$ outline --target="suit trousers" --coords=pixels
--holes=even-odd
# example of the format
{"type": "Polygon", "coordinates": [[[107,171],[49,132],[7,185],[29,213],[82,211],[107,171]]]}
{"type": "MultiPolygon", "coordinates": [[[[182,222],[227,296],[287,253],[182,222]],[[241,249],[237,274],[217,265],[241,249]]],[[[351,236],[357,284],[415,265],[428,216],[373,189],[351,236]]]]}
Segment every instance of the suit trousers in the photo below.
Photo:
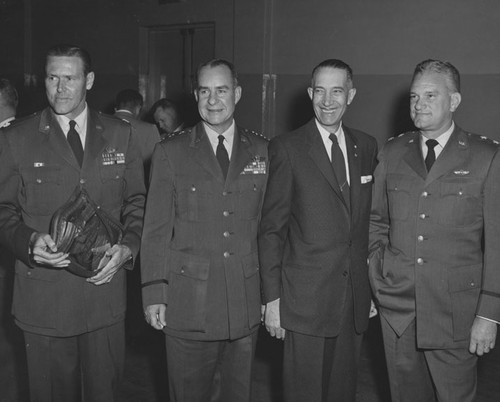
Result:
{"type": "Polygon", "coordinates": [[[118,402],[117,392],[119,384],[122,377],[125,357],[125,346],[124,321],[116,324],[87,333],[70,337],[53,337],[24,332],[28,366],[28,371],[31,401],[36,402],[118,402]]]}
{"type": "Polygon", "coordinates": [[[451,402],[458,401],[463,402],[474,401],[476,393],[477,375],[476,365],[477,357],[469,352],[467,348],[449,349],[421,349],[417,348],[415,320],[410,324],[401,337],[397,336],[386,320],[381,316],[381,322],[392,400],[394,402],[423,402],[430,401],[451,402]]]}
{"type": "Polygon", "coordinates": [[[252,370],[258,331],[254,331],[251,335],[234,340],[208,341],[187,340],[166,334],[166,347],[170,402],[205,402],[213,400],[214,395],[219,394],[219,402],[249,402],[251,397],[252,370]]]}
{"type": "Polygon", "coordinates": [[[346,297],[343,317],[339,334],[335,337],[321,337],[306,335],[287,330],[284,343],[284,370],[283,374],[284,390],[284,402],[344,402],[355,401],[357,376],[362,340],[362,334],[356,333],[354,325],[354,310],[352,292],[348,291],[346,297]]]}

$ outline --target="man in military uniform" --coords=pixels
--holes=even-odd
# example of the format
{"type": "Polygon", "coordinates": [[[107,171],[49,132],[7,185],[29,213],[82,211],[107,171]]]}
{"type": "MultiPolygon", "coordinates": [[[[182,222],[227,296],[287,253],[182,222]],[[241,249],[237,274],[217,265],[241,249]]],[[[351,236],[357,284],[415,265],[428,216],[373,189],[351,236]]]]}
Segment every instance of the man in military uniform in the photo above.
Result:
{"type": "Polygon", "coordinates": [[[416,66],[410,90],[410,115],[418,131],[406,133],[388,142],[381,151],[375,173],[373,201],[370,229],[370,281],[379,307],[392,396],[393,401],[462,401],[475,401],[477,355],[488,353],[495,345],[497,323],[500,319],[500,210],[497,203],[500,198],[500,157],[497,144],[483,137],[464,131],[453,122],[453,115],[461,101],[459,72],[451,63],[427,59],[416,66]]]}
{"type": "Polygon", "coordinates": [[[13,312],[17,324],[24,332],[26,347],[31,400],[47,402],[68,402],[87,401],[114,402],[124,363],[125,273],[123,267],[131,264],[138,252],[142,227],[145,192],[142,164],[136,141],[129,124],[113,117],[102,115],[87,107],[86,92],[92,88],[94,80],[89,54],[78,46],[58,45],[48,51],[46,61],[46,93],[50,107],[30,117],[11,124],[0,137],[0,243],[14,253],[17,259],[13,303],[13,312]],[[64,204],[78,186],[83,187],[97,205],[125,227],[122,241],[108,249],[97,274],[86,279],[69,272],[70,256],[58,250],[53,238],[49,235],[51,218],[55,211],[64,204]]]}
{"type": "Polygon", "coordinates": [[[147,203],[141,251],[143,298],[146,320],[152,327],[165,332],[170,393],[172,401],[207,402],[214,391],[214,374],[220,373],[220,400],[230,402],[249,401],[253,358],[261,314],[259,268],[257,250],[257,229],[267,176],[267,139],[235,125],[233,114],[242,92],[233,66],[230,62],[218,59],[203,64],[198,68],[195,96],[202,121],[192,128],[165,138],[153,153],[151,180],[147,203]]]}

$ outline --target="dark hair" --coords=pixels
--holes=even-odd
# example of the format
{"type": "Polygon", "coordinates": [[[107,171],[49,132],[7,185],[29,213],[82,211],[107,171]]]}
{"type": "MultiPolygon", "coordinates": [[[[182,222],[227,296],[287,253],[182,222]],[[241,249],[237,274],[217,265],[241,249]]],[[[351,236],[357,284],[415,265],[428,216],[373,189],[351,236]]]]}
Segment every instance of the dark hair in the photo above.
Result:
{"type": "Polygon", "coordinates": [[[326,68],[334,68],[344,70],[346,71],[348,84],[352,87],[353,83],[353,72],[351,67],[346,63],[340,60],[336,59],[328,59],[323,61],[316,66],[314,68],[311,75],[311,80],[313,81],[316,73],[319,69],[326,68]]]}
{"type": "Polygon", "coordinates": [[[85,76],[92,71],[91,58],[89,53],[84,49],[74,45],[68,44],[59,44],[49,48],[46,54],[46,63],[49,57],[65,56],[68,57],[78,57],[82,60],[83,64],[83,72],[85,76]]]}
{"type": "Polygon", "coordinates": [[[7,106],[12,108],[15,110],[18,105],[18,94],[16,89],[10,80],[4,78],[0,78],[0,93],[2,96],[3,103],[7,106]]]}
{"type": "Polygon", "coordinates": [[[226,66],[230,71],[232,76],[234,87],[236,87],[239,85],[238,80],[238,75],[234,65],[230,62],[224,59],[212,59],[212,60],[202,63],[197,67],[197,70],[194,84],[194,88],[197,89],[198,87],[198,81],[201,70],[206,67],[212,68],[220,66],[226,66]]]}
{"type": "Polygon", "coordinates": [[[161,98],[153,104],[150,110],[150,115],[153,122],[154,120],[154,114],[158,108],[165,109],[170,109],[174,112],[176,120],[178,124],[182,123],[182,117],[180,113],[180,110],[177,104],[173,101],[169,99],[165,98],[161,98]]]}
{"type": "Polygon", "coordinates": [[[456,92],[460,93],[460,74],[457,68],[450,63],[432,59],[428,59],[419,63],[415,68],[412,80],[413,81],[417,75],[422,74],[426,72],[432,72],[445,75],[448,82],[448,89],[452,92],[456,92]]]}
{"type": "Polygon", "coordinates": [[[121,108],[128,108],[143,107],[143,98],[141,94],[137,90],[131,89],[124,89],[117,94],[115,100],[115,106],[120,109],[121,108]]]}

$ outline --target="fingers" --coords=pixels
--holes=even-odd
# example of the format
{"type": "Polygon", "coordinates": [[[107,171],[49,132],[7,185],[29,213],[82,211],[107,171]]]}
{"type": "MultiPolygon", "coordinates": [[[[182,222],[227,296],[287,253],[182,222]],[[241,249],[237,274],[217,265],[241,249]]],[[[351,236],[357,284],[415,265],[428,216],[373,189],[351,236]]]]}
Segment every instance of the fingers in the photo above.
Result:
{"type": "Polygon", "coordinates": [[[144,312],[146,322],[154,328],[158,330],[162,330],[166,326],[165,317],[165,313],[166,305],[153,305],[147,307],[144,312]]]}
{"type": "Polygon", "coordinates": [[[39,248],[33,248],[33,259],[37,264],[53,266],[59,268],[64,268],[70,264],[67,253],[57,252],[53,252],[49,251],[39,248]]]}
{"type": "Polygon", "coordinates": [[[272,337],[276,337],[278,339],[285,339],[285,329],[284,329],[280,327],[266,325],[266,329],[272,337]]]}

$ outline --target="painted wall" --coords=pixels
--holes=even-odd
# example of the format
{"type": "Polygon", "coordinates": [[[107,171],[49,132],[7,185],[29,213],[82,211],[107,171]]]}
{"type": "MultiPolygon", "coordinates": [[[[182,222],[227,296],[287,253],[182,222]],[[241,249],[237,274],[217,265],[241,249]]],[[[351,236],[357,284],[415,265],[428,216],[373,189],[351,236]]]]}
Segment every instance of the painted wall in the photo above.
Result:
{"type": "MultiPolygon", "coordinates": [[[[500,107],[497,94],[500,90],[500,27],[497,20],[500,13],[500,3],[496,0],[370,0],[186,0],[173,4],[159,5],[157,0],[23,0],[24,8],[19,7],[20,0],[6,0],[0,3],[0,45],[10,50],[9,56],[0,58],[0,74],[32,74],[42,78],[43,55],[47,47],[59,41],[76,42],[89,49],[93,57],[97,80],[88,98],[94,107],[109,110],[116,92],[125,87],[137,87],[141,66],[141,51],[145,50],[141,35],[143,27],[203,22],[215,22],[216,56],[234,60],[239,71],[244,94],[237,112],[238,123],[262,131],[269,136],[290,130],[307,121],[313,113],[305,91],[312,67],[325,58],[341,58],[353,66],[358,93],[345,118],[346,123],[375,135],[382,144],[388,137],[409,128],[407,91],[412,71],[416,63],[427,58],[437,58],[450,61],[461,71],[463,100],[455,119],[465,128],[500,139],[495,118],[500,107]],[[19,29],[19,21],[25,18],[24,30],[19,29]],[[29,42],[23,37],[26,32],[31,33],[29,42]]],[[[22,94],[33,99],[25,103],[25,113],[44,105],[43,80],[28,88],[22,94]]]]}

